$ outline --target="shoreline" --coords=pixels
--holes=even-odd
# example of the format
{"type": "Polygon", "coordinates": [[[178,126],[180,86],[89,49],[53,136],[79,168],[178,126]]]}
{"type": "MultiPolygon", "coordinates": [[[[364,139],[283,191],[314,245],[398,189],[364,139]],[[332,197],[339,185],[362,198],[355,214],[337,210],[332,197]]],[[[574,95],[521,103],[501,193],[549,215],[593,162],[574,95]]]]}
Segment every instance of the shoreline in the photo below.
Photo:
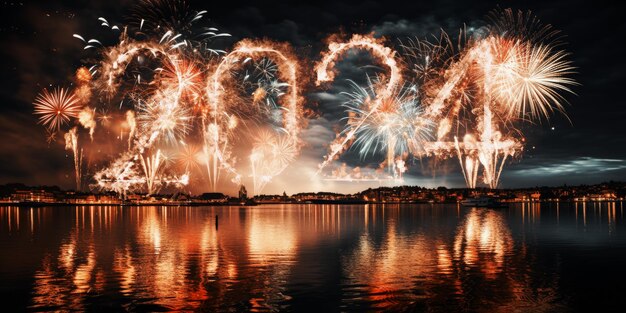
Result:
{"type": "MultiPolygon", "coordinates": [[[[426,204],[437,205],[462,204],[459,202],[429,202],[407,201],[382,202],[362,201],[347,201],[325,200],[310,200],[312,201],[298,202],[238,203],[213,203],[191,202],[186,203],[182,202],[173,203],[169,202],[139,203],[70,203],[54,202],[50,203],[42,202],[0,202],[0,207],[7,207],[11,206],[18,207],[69,207],[92,206],[139,207],[155,206],[178,207],[220,206],[229,206],[248,207],[274,205],[292,205],[321,204],[346,205],[362,205],[373,204],[377,205],[394,204],[426,204]]],[[[536,201],[521,201],[501,202],[504,204],[522,204],[545,203],[611,203],[624,202],[625,200],[602,200],[594,201],[590,200],[584,201],[567,200],[557,201],[546,200],[536,201]]]]}

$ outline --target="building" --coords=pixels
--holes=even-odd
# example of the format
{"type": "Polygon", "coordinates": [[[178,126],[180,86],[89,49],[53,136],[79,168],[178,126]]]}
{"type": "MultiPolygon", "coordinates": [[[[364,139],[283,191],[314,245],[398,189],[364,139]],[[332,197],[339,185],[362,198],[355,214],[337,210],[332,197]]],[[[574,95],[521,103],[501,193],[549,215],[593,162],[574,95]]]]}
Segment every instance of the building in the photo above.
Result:
{"type": "Polygon", "coordinates": [[[196,201],[198,202],[211,203],[224,203],[228,202],[228,196],[225,195],[221,193],[213,192],[209,192],[211,193],[204,193],[198,197],[197,197],[196,201]]]}
{"type": "Polygon", "coordinates": [[[53,193],[42,190],[17,190],[11,194],[11,200],[18,202],[35,202],[52,203],[57,201],[53,193]]]}

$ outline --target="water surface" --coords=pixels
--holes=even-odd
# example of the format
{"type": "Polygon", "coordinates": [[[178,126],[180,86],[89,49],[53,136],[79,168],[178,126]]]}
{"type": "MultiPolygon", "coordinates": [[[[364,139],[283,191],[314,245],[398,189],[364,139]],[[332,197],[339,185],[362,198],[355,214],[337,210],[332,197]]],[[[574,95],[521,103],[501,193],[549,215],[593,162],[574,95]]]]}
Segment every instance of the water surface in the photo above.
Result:
{"type": "Polygon", "coordinates": [[[598,311],[622,304],[626,261],[626,230],[623,217],[623,203],[578,203],[517,204],[505,209],[462,208],[456,205],[267,205],[247,208],[231,207],[52,207],[34,208],[0,207],[0,291],[10,308],[34,311],[91,310],[163,311],[172,310],[213,311],[369,311],[376,310],[409,311],[549,312],[562,311],[598,311]]]}

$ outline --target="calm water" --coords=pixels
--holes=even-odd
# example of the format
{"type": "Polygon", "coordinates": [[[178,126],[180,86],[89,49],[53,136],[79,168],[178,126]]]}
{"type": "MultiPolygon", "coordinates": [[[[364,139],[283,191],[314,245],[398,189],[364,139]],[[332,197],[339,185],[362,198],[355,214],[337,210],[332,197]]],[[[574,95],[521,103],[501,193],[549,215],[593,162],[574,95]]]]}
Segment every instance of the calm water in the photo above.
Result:
{"type": "Polygon", "coordinates": [[[501,210],[463,208],[452,205],[276,205],[249,208],[229,207],[94,207],[0,208],[0,292],[8,305],[33,311],[66,310],[107,310],[152,311],[179,310],[218,311],[368,311],[376,310],[407,311],[498,311],[513,312],[598,311],[623,303],[626,280],[626,231],[623,203],[551,204],[517,205],[501,210]]]}

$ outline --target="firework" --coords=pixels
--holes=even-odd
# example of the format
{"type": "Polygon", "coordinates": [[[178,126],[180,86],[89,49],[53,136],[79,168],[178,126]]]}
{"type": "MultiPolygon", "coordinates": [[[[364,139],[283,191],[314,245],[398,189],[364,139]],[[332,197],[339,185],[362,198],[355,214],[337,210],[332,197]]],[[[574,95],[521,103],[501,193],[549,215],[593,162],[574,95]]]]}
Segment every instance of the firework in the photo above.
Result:
{"type": "Polygon", "coordinates": [[[89,129],[89,134],[92,141],[96,126],[95,115],[95,110],[92,109],[88,107],[83,108],[80,112],[79,112],[77,117],[78,117],[79,122],[84,128],[89,129]]]}
{"type": "Polygon", "coordinates": [[[164,137],[169,143],[174,143],[183,138],[189,132],[192,118],[189,108],[178,104],[170,98],[165,98],[155,102],[142,102],[138,105],[139,111],[137,118],[142,133],[150,134],[151,137],[159,138],[164,137]]]}
{"type": "Polygon", "coordinates": [[[254,193],[258,195],[268,182],[279,173],[280,173],[294,160],[297,153],[297,148],[292,140],[287,136],[278,136],[268,132],[264,132],[256,138],[254,146],[250,155],[250,159],[252,171],[251,176],[253,180],[254,193]]]}
{"type": "Polygon", "coordinates": [[[183,168],[186,173],[196,170],[200,169],[200,163],[203,158],[201,149],[198,145],[192,144],[184,143],[182,148],[175,157],[180,167],[183,168]]]}
{"type": "MultiPolygon", "coordinates": [[[[392,128],[400,129],[396,125],[390,126],[399,120],[392,121],[392,115],[401,116],[398,112],[401,108],[403,100],[396,102],[398,89],[402,81],[401,70],[395,58],[395,51],[383,45],[381,41],[370,36],[354,35],[349,41],[341,43],[331,40],[327,52],[323,54],[323,58],[316,66],[317,78],[316,83],[332,81],[336,74],[331,70],[340,56],[350,50],[355,48],[367,50],[375,57],[379,58],[382,63],[389,67],[389,78],[386,84],[379,83],[370,85],[369,91],[357,86],[355,93],[349,95],[352,99],[348,104],[348,113],[354,115],[349,120],[348,127],[330,144],[330,151],[318,168],[316,176],[331,162],[336,159],[338,155],[347,149],[349,142],[354,141],[358,134],[365,135],[360,138],[356,138],[356,142],[362,147],[361,151],[367,153],[373,145],[387,147],[387,160],[390,166],[390,171],[395,172],[395,155],[397,139],[392,128]]],[[[400,148],[405,141],[401,140],[400,148]]],[[[404,97],[401,91],[400,98],[404,97]]]]}
{"type": "MultiPolygon", "coordinates": [[[[207,87],[208,97],[210,105],[208,111],[203,117],[203,122],[206,126],[205,139],[205,145],[206,163],[212,188],[216,188],[221,169],[226,169],[233,177],[233,182],[240,183],[242,175],[234,168],[234,161],[226,157],[232,153],[231,141],[230,137],[238,127],[238,120],[249,120],[252,115],[246,114],[247,105],[240,102],[236,92],[227,92],[224,86],[229,86],[229,75],[236,67],[240,67],[253,59],[261,59],[260,65],[255,65],[259,72],[255,91],[252,95],[253,101],[257,103],[271,95],[275,96],[282,105],[279,108],[274,100],[267,102],[272,104],[273,110],[278,113],[275,119],[278,123],[277,127],[286,137],[281,139],[275,138],[276,142],[287,142],[286,146],[294,148],[282,151],[292,153],[286,159],[293,159],[297,155],[299,144],[299,134],[301,127],[301,98],[299,94],[298,76],[298,64],[288,46],[269,42],[258,42],[245,40],[238,43],[233,51],[226,55],[217,66],[211,76],[207,87]],[[283,95],[281,87],[289,87],[289,92],[283,95]],[[285,83],[275,81],[279,79],[285,83]]],[[[254,147],[251,156],[253,173],[251,175],[255,189],[258,193],[267,182],[284,170],[285,166],[264,167],[263,175],[258,175],[257,169],[254,165],[264,158],[264,149],[258,145],[254,147]]],[[[246,75],[244,82],[250,76],[246,75]]]]}
{"type": "MultiPolygon", "coordinates": [[[[74,74],[75,91],[59,88],[49,91],[45,88],[34,102],[35,114],[46,129],[50,143],[65,125],[71,129],[65,135],[66,148],[73,152],[77,189],[81,188],[83,146],[88,153],[88,170],[94,171],[95,187],[116,191],[125,196],[129,192],[145,192],[152,194],[165,186],[185,186],[195,174],[193,181],[207,180],[210,189],[216,190],[226,178],[237,185],[250,178],[256,195],[296,159],[302,146],[300,136],[305,124],[302,91],[305,81],[301,63],[288,44],[246,39],[239,42],[228,52],[209,47],[213,39],[230,36],[213,28],[200,26],[206,11],[191,11],[184,1],[143,0],[134,9],[129,26],[116,26],[101,17],[99,23],[119,36],[119,42],[110,45],[74,34],[89,49],[97,50],[101,58],[90,67],[80,67],[74,74]],[[91,140],[79,143],[79,131],[88,132],[91,140]],[[177,167],[167,162],[166,154],[177,160],[177,167]]],[[[474,188],[481,182],[492,188],[497,188],[506,161],[522,153],[524,140],[520,126],[527,121],[540,121],[555,112],[564,112],[564,94],[571,93],[576,82],[570,77],[574,70],[566,52],[559,50],[559,34],[527,13],[503,10],[490,13],[491,24],[474,31],[461,30],[456,43],[444,32],[433,42],[413,39],[402,45],[402,56],[372,35],[355,35],[345,42],[333,36],[314,69],[317,85],[333,81],[336,75],[336,65],[347,52],[356,49],[364,50],[387,69],[387,73],[368,78],[365,87],[352,83],[352,91],[344,93],[345,126],[338,131],[315,175],[319,175],[329,165],[323,179],[350,181],[402,181],[412,158],[433,157],[440,158],[457,157],[468,187],[474,188]],[[334,164],[347,149],[355,148],[363,159],[381,155],[378,168],[334,164]]]]}
{"type": "Polygon", "coordinates": [[[420,153],[423,148],[423,143],[432,140],[433,122],[423,117],[423,110],[420,106],[414,86],[405,86],[392,98],[385,99],[375,111],[371,112],[371,102],[377,98],[376,91],[380,89],[368,78],[369,84],[368,88],[364,88],[351,81],[354,91],[350,93],[345,93],[349,99],[344,105],[348,114],[347,123],[341,135],[353,132],[355,139],[351,147],[357,147],[362,157],[379,152],[386,152],[386,162],[393,177],[400,179],[406,168],[402,157],[414,152],[420,153]]]}
{"type": "Polygon", "coordinates": [[[142,167],[145,177],[145,182],[147,190],[148,195],[153,194],[159,182],[161,173],[163,166],[163,160],[161,150],[157,150],[155,154],[148,157],[140,156],[141,163],[142,167]]]}
{"type": "Polygon", "coordinates": [[[513,118],[517,117],[536,120],[542,117],[548,118],[554,110],[565,112],[561,103],[564,99],[559,91],[574,93],[568,86],[577,84],[568,75],[572,74],[573,68],[570,61],[566,60],[567,53],[560,51],[552,51],[552,47],[541,45],[537,46],[523,45],[516,45],[509,54],[513,55],[504,62],[499,63],[494,71],[494,94],[502,104],[506,114],[513,118]]]}
{"type": "MultiPolygon", "coordinates": [[[[505,10],[502,17],[484,33],[479,34],[464,42],[464,47],[440,68],[441,78],[424,85],[430,89],[423,94],[433,95],[426,110],[426,116],[439,121],[437,128],[437,142],[427,144],[426,153],[444,157],[455,153],[458,158],[468,187],[476,188],[479,166],[483,168],[483,182],[491,188],[497,188],[506,159],[519,154],[523,149],[521,133],[515,126],[517,120],[535,120],[546,117],[555,110],[563,112],[561,91],[571,92],[570,86],[576,82],[567,76],[574,70],[563,51],[557,51],[548,43],[555,33],[550,28],[540,27],[537,19],[529,17],[521,12],[516,15],[509,10],[505,10]],[[460,143],[458,137],[464,138],[460,143]]],[[[413,45],[411,57],[415,59],[430,59],[430,54],[422,54],[424,45],[413,45]]],[[[424,49],[428,52],[450,51],[449,47],[438,49],[424,49]]],[[[417,71],[425,67],[415,66],[417,71]]]]}
{"type": "Polygon", "coordinates": [[[82,150],[79,150],[78,143],[77,127],[75,127],[65,134],[64,133],[65,145],[65,149],[73,152],[73,154],[75,173],[76,190],[80,191],[82,184],[82,150]]]}
{"type": "Polygon", "coordinates": [[[56,88],[50,93],[46,88],[39,94],[34,103],[35,109],[34,113],[40,116],[38,121],[50,130],[60,130],[61,126],[68,123],[70,119],[77,116],[80,111],[79,101],[72,92],[62,88],[56,88]]]}

